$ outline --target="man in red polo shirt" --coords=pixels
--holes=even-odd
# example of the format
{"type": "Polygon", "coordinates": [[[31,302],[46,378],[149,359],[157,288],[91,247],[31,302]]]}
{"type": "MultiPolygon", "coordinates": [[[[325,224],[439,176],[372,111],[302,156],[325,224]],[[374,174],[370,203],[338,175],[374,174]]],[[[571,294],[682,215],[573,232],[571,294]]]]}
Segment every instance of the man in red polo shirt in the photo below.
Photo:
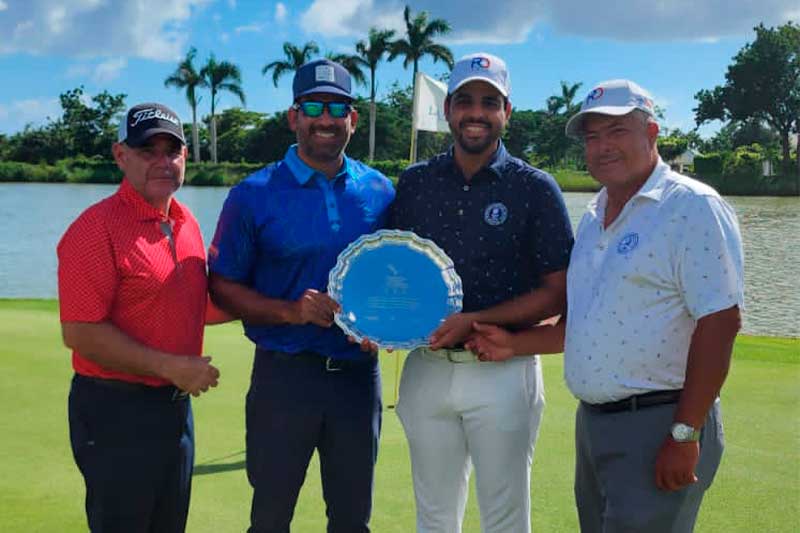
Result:
{"type": "Polygon", "coordinates": [[[188,209],[172,197],[184,180],[187,150],[181,124],[175,113],[162,105],[150,103],[131,107],[120,126],[118,143],[113,146],[113,157],[125,176],[117,192],[85,210],[64,234],[58,246],[59,301],[64,343],[72,349],[73,379],[69,399],[70,435],[74,458],[86,482],[86,512],[91,532],[184,531],[188,512],[194,449],[193,422],[189,394],[196,396],[217,384],[219,372],[202,353],[203,325],[220,318],[207,311],[207,278],[204,246],[197,221],[188,209]]]}

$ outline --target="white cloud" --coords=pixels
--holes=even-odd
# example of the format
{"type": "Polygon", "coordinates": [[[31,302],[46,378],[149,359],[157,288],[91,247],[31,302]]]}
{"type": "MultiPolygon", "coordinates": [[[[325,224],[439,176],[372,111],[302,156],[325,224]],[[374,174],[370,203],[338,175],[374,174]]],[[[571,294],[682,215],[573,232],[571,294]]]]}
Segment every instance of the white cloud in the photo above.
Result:
{"type": "Polygon", "coordinates": [[[230,8],[230,9],[235,10],[237,6],[237,1],[235,0],[228,0],[228,4],[230,8]]]}
{"type": "Polygon", "coordinates": [[[7,133],[15,132],[23,129],[25,125],[30,124],[34,126],[39,126],[44,124],[48,118],[52,119],[56,119],[60,117],[62,112],[59,101],[56,97],[52,99],[30,99],[14,101],[8,104],[0,104],[0,129],[7,133]]]}
{"type": "Polygon", "coordinates": [[[278,2],[275,7],[274,17],[275,21],[282,24],[286,21],[288,14],[288,10],[285,4],[281,2],[278,2]]]}
{"type": "Polygon", "coordinates": [[[252,23],[248,25],[236,27],[234,30],[237,35],[244,33],[260,33],[263,29],[264,25],[252,23]]]}
{"type": "Polygon", "coordinates": [[[207,4],[212,0],[74,0],[66,3],[61,0],[29,0],[17,3],[0,17],[0,35],[7,36],[0,40],[0,54],[19,53],[45,54],[52,53],[75,57],[94,57],[125,56],[170,61],[179,57],[188,40],[188,24],[194,10],[207,4]]]}
{"type": "Polygon", "coordinates": [[[88,76],[91,72],[90,66],[85,64],[73,64],[68,67],[65,74],[66,78],[80,78],[88,76]]]}
{"type": "MultiPolygon", "coordinates": [[[[602,3],[579,0],[501,0],[493,2],[490,9],[483,0],[423,0],[413,2],[412,13],[428,11],[431,17],[445,18],[454,30],[442,42],[453,44],[480,43],[494,44],[524,42],[537,23],[549,23],[561,32],[587,37],[597,37],[625,41],[714,40],[724,36],[749,34],[754,26],[762,22],[768,26],[780,24],[790,20],[798,20],[797,0],[655,0],[648,2],[637,0],[612,0],[602,3]]],[[[371,25],[404,31],[402,16],[405,0],[315,0],[301,15],[301,26],[306,32],[332,37],[362,37],[371,25]]]]}
{"type": "Polygon", "coordinates": [[[603,7],[587,12],[586,3],[579,0],[560,0],[549,2],[549,18],[558,29],[575,35],[610,38],[626,41],[647,41],[688,40],[711,41],[725,36],[748,35],[756,25],[763,22],[767,26],[779,25],[792,19],[797,9],[797,0],[684,0],[660,0],[656,2],[639,2],[635,0],[617,0],[613,8],[603,7]],[[587,16],[575,16],[580,12],[587,16]]]}
{"type": "Polygon", "coordinates": [[[92,75],[92,81],[97,84],[102,84],[107,83],[117,78],[121,72],[127,65],[127,59],[123,57],[113,58],[102,62],[96,66],[92,75]]]}
{"type": "Polygon", "coordinates": [[[6,2],[2,0],[0,0],[0,12],[4,11],[8,9],[8,6],[6,2]]]}

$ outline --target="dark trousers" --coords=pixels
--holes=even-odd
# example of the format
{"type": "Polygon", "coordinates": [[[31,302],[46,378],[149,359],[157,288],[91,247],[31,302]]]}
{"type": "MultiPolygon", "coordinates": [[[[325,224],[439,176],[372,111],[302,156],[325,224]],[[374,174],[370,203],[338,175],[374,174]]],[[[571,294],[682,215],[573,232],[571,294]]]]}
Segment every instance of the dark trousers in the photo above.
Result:
{"type": "Polygon", "coordinates": [[[308,353],[293,355],[257,349],[246,408],[247,474],[253,489],[250,533],[288,533],[298,495],[314,450],[318,452],[329,533],[369,533],[368,523],[371,513],[374,466],[376,462],[381,421],[380,376],[376,358],[358,362],[331,363],[321,356],[308,353]]]}
{"type": "Polygon", "coordinates": [[[74,457],[86,483],[86,510],[89,528],[94,533],[163,533],[184,532],[188,513],[194,453],[194,435],[191,402],[186,398],[173,400],[175,387],[155,388],[103,381],[76,375],[73,379],[69,399],[70,438],[74,457]]]}
{"type": "Polygon", "coordinates": [[[718,399],[708,413],[700,438],[700,456],[696,471],[698,482],[676,491],[668,492],[657,489],[655,483],[655,463],[659,448],[668,434],[677,404],[658,405],[637,410],[612,413],[599,413],[581,404],[578,408],[576,420],[576,465],[575,494],[582,533],[688,533],[692,531],[705,492],[711,485],[720,462],[724,446],[724,440],[718,399]]]}

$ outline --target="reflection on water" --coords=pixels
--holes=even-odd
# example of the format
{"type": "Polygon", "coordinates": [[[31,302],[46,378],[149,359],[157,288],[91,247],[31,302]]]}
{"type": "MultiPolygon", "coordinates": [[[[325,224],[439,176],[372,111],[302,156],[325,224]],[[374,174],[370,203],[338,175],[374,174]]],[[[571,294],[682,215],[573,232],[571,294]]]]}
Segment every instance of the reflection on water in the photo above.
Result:
{"type": "MultiPolygon", "coordinates": [[[[70,222],[86,207],[113,192],[117,186],[107,185],[30,184],[0,184],[0,297],[31,297],[52,298],[57,296],[55,246],[70,222]]],[[[738,214],[743,234],[746,264],[746,287],[744,331],[751,334],[800,336],[800,281],[796,272],[800,261],[800,198],[727,197],[738,214]]],[[[220,209],[227,193],[225,188],[188,188],[179,191],[178,197],[189,206],[198,218],[206,244],[211,240],[220,209]]],[[[575,226],[592,195],[587,193],[567,193],[566,200],[571,220],[575,226]]]]}

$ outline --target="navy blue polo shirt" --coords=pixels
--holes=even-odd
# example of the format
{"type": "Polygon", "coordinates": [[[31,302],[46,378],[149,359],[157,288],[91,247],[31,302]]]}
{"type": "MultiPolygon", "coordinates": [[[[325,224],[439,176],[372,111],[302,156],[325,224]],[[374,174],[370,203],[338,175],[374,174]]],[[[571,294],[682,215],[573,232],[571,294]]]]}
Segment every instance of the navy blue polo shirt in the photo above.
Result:
{"type": "MultiPolygon", "coordinates": [[[[272,299],[295,300],[308,288],[326,291],[329,272],[335,264],[339,253],[351,242],[360,236],[384,227],[387,209],[395,195],[391,182],[379,172],[346,156],[341,170],[332,180],[309,167],[300,159],[295,144],[287,152],[283,160],[259,170],[231,189],[222,209],[209,255],[209,268],[211,272],[252,288],[272,299]]],[[[261,348],[291,353],[311,351],[339,359],[355,359],[365,357],[358,345],[349,343],[338,326],[325,328],[314,325],[253,325],[244,323],[245,335],[261,348]]]]}
{"type": "Polygon", "coordinates": [[[395,201],[390,209],[389,227],[412,231],[422,237],[430,239],[443,249],[452,260],[463,284],[463,312],[472,312],[488,308],[537,288],[543,275],[567,269],[573,241],[573,233],[561,192],[552,176],[510,155],[501,142],[487,166],[483,168],[468,182],[455,163],[452,149],[429,160],[409,167],[400,177],[395,201]]]}

